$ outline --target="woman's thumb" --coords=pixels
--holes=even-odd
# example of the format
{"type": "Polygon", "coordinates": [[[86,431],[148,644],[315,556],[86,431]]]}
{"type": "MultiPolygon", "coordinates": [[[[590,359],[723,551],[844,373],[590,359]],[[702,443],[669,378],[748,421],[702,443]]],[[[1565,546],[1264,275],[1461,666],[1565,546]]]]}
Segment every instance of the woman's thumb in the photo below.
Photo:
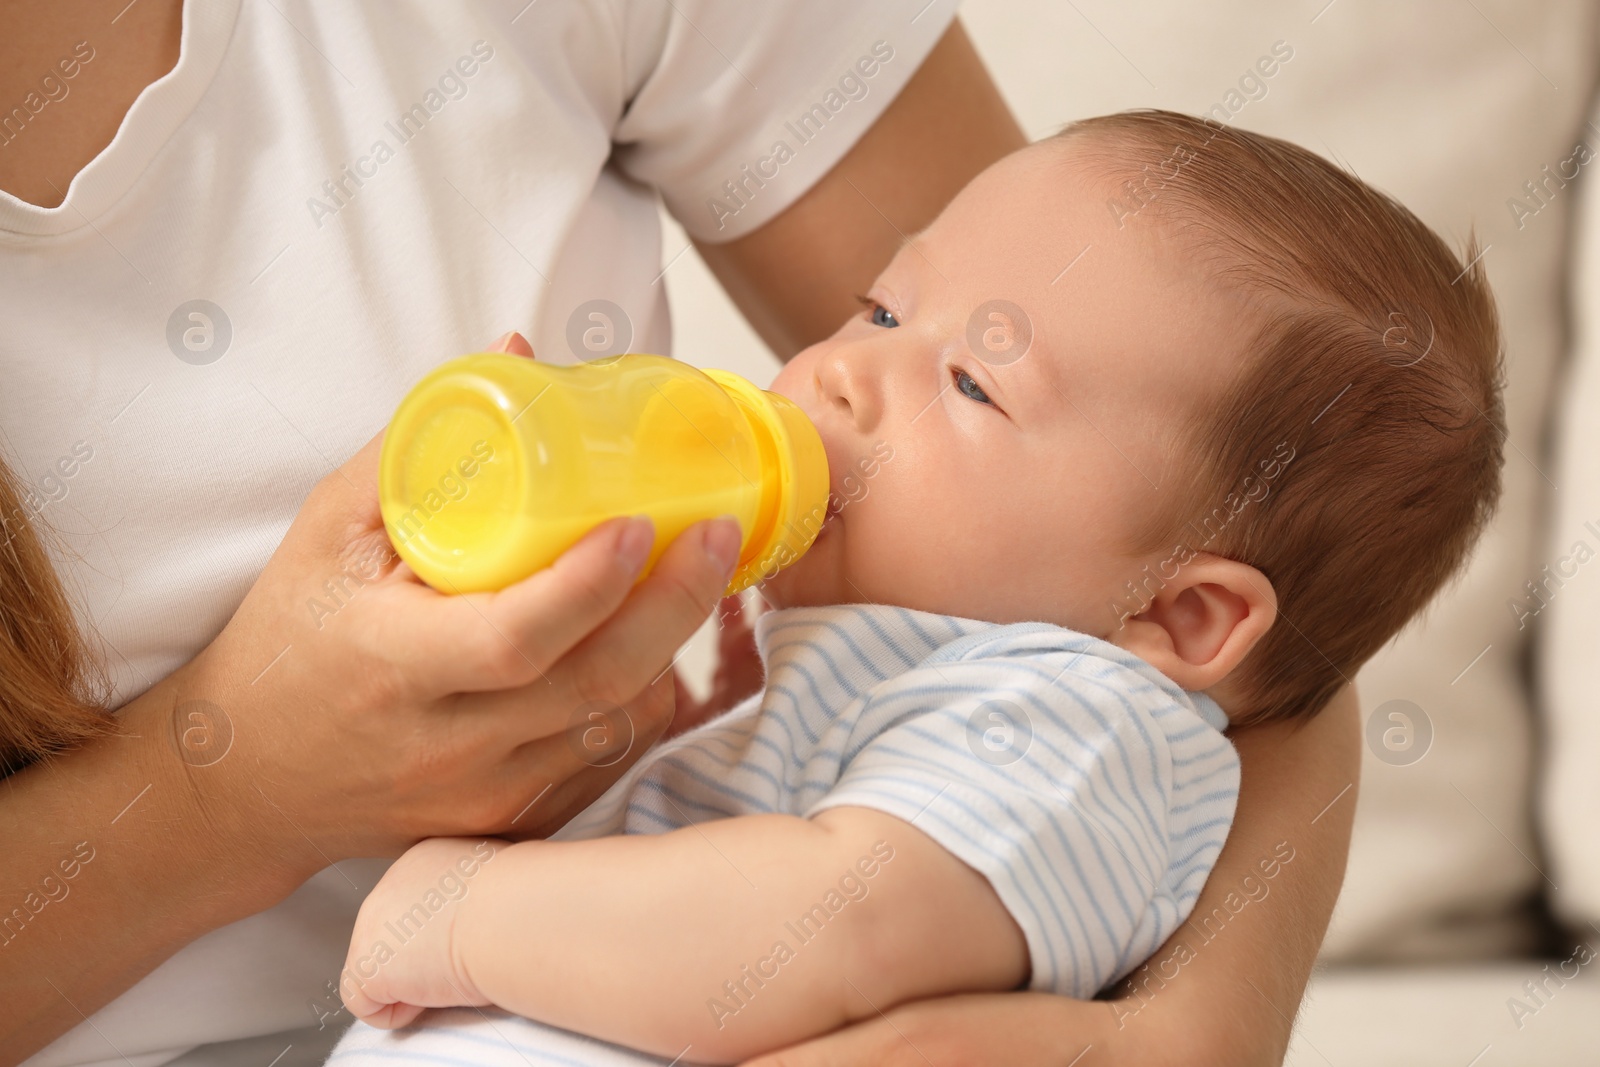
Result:
{"type": "Polygon", "coordinates": [[[491,352],[503,352],[535,359],[535,354],[531,345],[523,335],[516,331],[509,331],[491,344],[487,350],[491,352]]]}

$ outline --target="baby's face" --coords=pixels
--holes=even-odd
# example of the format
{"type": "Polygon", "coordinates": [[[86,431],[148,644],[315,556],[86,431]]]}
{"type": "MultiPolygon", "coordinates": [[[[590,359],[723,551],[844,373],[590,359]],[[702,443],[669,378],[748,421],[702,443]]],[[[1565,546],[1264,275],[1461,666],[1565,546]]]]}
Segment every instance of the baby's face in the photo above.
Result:
{"type": "Polygon", "coordinates": [[[871,601],[1002,622],[1043,619],[1102,637],[1116,631],[1124,583],[1168,553],[1135,554],[1134,532],[1169,502],[1182,480],[1193,477],[1195,457],[1178,454],[1180,421],[1218,396],[1242,357],[1251,316],[1208,283],[1147,216],[1125,217],[1120,228],[1108,202],[1118,189],[1078,160],[1070,140],[1043,143],[1005,158],[971,182],[924,233],[903,247],[866,295],[872,303],[829,338],[801,352],[780,372],[771,388],[793,399],[814,421],[827,448],[834,494],[846,503],[824,526],[810,552],[762,586],[777,607],[871,601]]]}

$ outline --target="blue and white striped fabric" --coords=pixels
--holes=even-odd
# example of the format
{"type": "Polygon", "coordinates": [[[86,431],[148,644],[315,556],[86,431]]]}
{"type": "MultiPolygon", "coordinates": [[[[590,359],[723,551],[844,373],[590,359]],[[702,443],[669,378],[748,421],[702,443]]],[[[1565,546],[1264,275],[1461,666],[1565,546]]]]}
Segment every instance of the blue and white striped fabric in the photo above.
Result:
{"type": "MultiPolygon", "coordinates": [[[[603,796],[556,835],[560,840],[663,831],[730,816],[770,812],[808,816],[841,804],[874,808],[911,822],[988,879],[1026,937],[1032,965],[1031,988],[1086,998],[1131,971],[1158,948],[1190,912],[1228,833],[1238,795],[1239,765],[1221,708],[1203,694],[1185,692],[1142,660],[1102,640],[1041,621],[1005,625],[881,605],[840,605],[779,610],[759,616],[754,631],[767,674],[764,691],[718,718],[651,751],[603,796]]],[[[656,1064],[669,1062],[493,1011],[428,1012],[413,1028],[390,1035],[357,1023],[332,1056],[343,1067],[382,1060],[526,1064],[656,1064]]]]}

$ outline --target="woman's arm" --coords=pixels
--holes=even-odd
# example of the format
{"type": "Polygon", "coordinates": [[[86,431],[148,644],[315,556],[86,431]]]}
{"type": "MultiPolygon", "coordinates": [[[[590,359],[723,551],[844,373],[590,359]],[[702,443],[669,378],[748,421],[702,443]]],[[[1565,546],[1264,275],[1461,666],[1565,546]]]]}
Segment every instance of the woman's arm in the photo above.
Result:
{"type": "Polygon", "coordinates": [[[1119,1038],[1110,1048],[1125,1047],[1146,1063],[1256,1065],[1282,1064],[1294,1021],[1343,881],[1357,796],[1360,765],[1359,699],[1349,685],[1307,724],[1270,724],[1239,731],[1233,738],[1244,765],[1239,810],[1223,850],[1189,922],[1119,988],[1112,1004],[1119,1038]],[[1154,1055],[1155,1041],[1170,1050],[1164,1058],[1154,1055]],[[1148,1021],[1151,1034],[1138,1032],[1148,1021]]]}
{"type": "Polygon", "coordinates": [[[548,568],[500,592],[446,597],[426,587],[397,558],[384,532],[375,489],[381,434],[315,487],[282,542],[221,634],[197,658],[118,711],[118,732],[0,780],[0,1064],[15,1063],[90,1015],[198,935],[271,906],[326,864],[348,857],[394,855],[422,837],[460,835],[538,836],[553,831],[607,788],[667,725],[674,709],[670,657],[705,619],[725,587],[738,540],[731,521],[695,524],[668,547],[647,579],[636,581],[653,533],[619,518],[601,525],[548,568]],[[566,737],[575,710],[602,701],[631,726],[628,755],[607,767],[589,767],[566,737]],[[347,598],[332,616],[306,610],[337,578],[347,598]],[[722,560],[704,535],[720,529],[722,560]]]}
{"type": "Polygon", "coordinates": [[[13,1064],[98,1009],[198,935],[274,905],[317,868],[282,862],[278,853],[303,859],[304,843],[284,840],[282,819],[264,819],[202,803],[173,742],[173,707],[186,673],[182,669],[122,708],[118,732],[0,781],[0,834],[6,859],[0,881],[0,1062],[13,1064]]]}
{"type": "Polygon", "coordinates": [[[968,181],[996,160],[1026,145],[1026,139],[1008,110],[961,25],[956,20],[878,120],[828,174],[780,215],[747,236],[722,244],[695,243],[700,254],[743,313],[778,356],[785,361],[805,347],[832,334],[845,319],[860,310],[854,294],[865,292],[906,239],[925,228],[968,181]]]}
{"type": "Polygon", "coordinates": [[[1241,730],[1233,738],[1243,762],[1241,797],[1232,830],[1190,919],[1109,1002],[1085,1002],[1038,993],[979,994],[922,1001],[889,1011],[884,1016],[749,1063],[749,1067],[926,1067],[928,1062],[1017,1067],[1061,1067],[1092,1047],[1087,1063],[1133,1067],[1272,1067],[1281,1064],[1302,996],[1343,879],[1354,811],[1360,762],[1359,706],[1353,687],[1348,687],[1305,725],[1273,724],[1241,730]],[[1219,907],[1228,918],[1204,922],[1219,907]],[[1282,843],[1293,849],[1293,858],[1284,863],[1282,843]],[[1262,861],[1275,871],[1267,878],[1262,861]]]}

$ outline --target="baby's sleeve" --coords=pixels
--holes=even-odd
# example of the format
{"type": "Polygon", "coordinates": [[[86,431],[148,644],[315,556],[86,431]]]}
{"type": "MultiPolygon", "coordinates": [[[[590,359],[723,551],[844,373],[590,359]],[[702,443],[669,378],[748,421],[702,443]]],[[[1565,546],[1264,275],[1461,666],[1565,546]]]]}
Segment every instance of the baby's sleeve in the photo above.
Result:
{"type": "Polygon", "coordinates": [[[1146,960],[1187,917],[1227,834],[1238,792],[1238,759],[1226,737],[1174,693],[1124,666],[1071,653],[966,660],[919,667],[880,686],[868,700],[850,740],[838,784],[804,814],[847,805],[877,809],[909,822],[985,877],[1026,937],[1033,971],[1029,987],[1087,999],[1146,960]]]}

